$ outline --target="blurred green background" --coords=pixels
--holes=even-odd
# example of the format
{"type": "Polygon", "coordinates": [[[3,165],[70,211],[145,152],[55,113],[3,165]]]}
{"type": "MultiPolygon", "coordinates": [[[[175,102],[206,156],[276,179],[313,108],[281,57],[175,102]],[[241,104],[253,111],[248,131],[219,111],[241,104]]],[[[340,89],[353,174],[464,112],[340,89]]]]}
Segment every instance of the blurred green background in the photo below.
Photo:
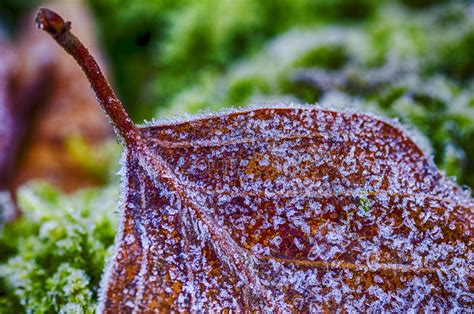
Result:
{"type": "MultiPolygon", "coordinates": [[[[474,5],[468,1],[444,1],[422,0],[415,1],[337,0],[276,0],[272,1],[234,0],[173,1],[89,0],[87,4],[95,19],[99,41],[109,63],[112,80],[135,122],[201,111],[265,102],[298,102],[372,111],[387,117],[396,118],[423,142],[441,170],[466,187],[474,187],[474,5]]],[[[67,311],[92,312],[97,298],[97,287],[104,261],[114,237],[116,218],[113,214],[117,203],[117,178],[111,176],[106,186],[66,196],[45,185],[35,184],[23,187],[18,197],[26,215],[17,222],[2,229],[0,239],[0,263],[0,311],[30,310],[36,312],[67,311]]],[[[7,33],[14,35],[20,16],[39,3],[35,1],[1,0],[0,5],[0,20],[7,33]]],[[[111,163],[107,173],[117,170],[117,163],[111,163]]],[[[109,157],[116,161],[119,149],[109,157]]]]}

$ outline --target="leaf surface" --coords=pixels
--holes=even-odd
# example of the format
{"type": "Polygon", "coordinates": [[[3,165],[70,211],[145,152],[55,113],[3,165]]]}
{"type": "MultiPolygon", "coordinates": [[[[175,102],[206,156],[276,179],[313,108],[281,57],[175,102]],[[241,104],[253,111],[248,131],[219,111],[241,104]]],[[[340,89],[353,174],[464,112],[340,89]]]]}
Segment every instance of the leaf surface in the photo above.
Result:
{"type": "Polygon", "coordinates": [[[157,176],[128,151],[124,152],[122,228],[116,243],[116,253],[105,280],[102,308],[110,313],[126,309],[194,311],[200,309],[249,311],[266,309],[279,310],[333,310],[342,305],[347,310],[383,309],[388,310],[416,308],[422,306],[447,307],[466,306],[471,302],[472,268],[468,257],[472,255],[473,200],[439,172],[416,145],[399,129],[367,115],[318,109],[282,107],[258,109],[209,117],[173,124],[144,127],[140,129],[153,153],[169,167],[169,176],[157,176]]]}

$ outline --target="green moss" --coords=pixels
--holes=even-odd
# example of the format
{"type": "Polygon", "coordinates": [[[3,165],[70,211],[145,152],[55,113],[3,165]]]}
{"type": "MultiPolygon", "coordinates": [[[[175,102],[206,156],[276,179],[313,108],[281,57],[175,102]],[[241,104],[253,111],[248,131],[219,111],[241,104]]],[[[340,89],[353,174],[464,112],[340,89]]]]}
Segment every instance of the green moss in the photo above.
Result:
{"type": "Polygon", "coordinates": [[[312,49],[305,53],[300,57],[293,62],[293,66],[298,67],[315,67],[332,70],[341,68],[345,64],[347,63],[349,56],[347,51],[344,46],[339,44],[333,45],[328,44],[316,47],[312,49]]]}
{"type": "Polygon", "coordinates": [[[259,50],[268,39],[293,27],[326,24],[332,21],[353,22],[370,16],[378,7],[378,2],[373,0],[354,1],[348,0],[327,1],[297,0],[258,1],[250,0],[165,1],[161,0],[140,1],[126,0],[109,0],[103,1],[89,0],[99,23],[102,41],[112,60],[114,73],[117,79],[117,84],[125,104],[129,105],[128,109],[136,119],[150,118],[153,111],[169,107],[174,100],[187,89],[201,80],[210,71],[224,73],[233,62],[253,54],[259,50]]]}
{"type": "Polygon", "coordinates": [[[19,193],[19,201],[24,214],[18,221],[3,228],[0,232],[0,247],[5,248],[0,267],[0,302],[6,312],[19,312],[22,308],[35,313],[58,312],[66,309],[76,309],[82,312],[93,312],[97,298],[97,289],[104,266],[105,259],[109,254],[109,248],[113,242],[116,227],[114,211],[117,205],[118,194],[115,186],[104,189],[83,191],[71,196],[64,196],[49,186],[37,183],[22,188],[19,193]]]}
{"type": "Polygon", "coordinates": [[[443,40],[443,45],[441,48],[436,61],[431,69],[433,72],[440,71],[457,79],[464,80],[472,78],[474,71],[474,59],[472,56],[472,51],[474,51],[474,21],[471,21],[471,23],[467,25],[463,25],[463,29],[459,29],[457,34],[449,37],[443,40]]]}

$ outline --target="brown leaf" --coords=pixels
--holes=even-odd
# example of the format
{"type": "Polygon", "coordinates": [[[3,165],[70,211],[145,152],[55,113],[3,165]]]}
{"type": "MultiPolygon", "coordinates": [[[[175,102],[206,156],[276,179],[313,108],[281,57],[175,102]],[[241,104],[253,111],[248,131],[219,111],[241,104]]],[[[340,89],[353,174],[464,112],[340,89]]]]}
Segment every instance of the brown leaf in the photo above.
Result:
{"type": "Polygon", "coordinates": [[[0,129],[0,223],[11,220],[17,216],[18,212],[13,201],[14,197],[12,192],[13,188],[13,182],[20,152],[32,116],[31,112],[35,110],[39,101],[44,95],[50,77],[49,73],[50,67],[50,63],[46,60],[36,64],[34,68],[30,66],[32,60],[38,61],[36,58],[23,60],[17,46],[8,42],[2,38],[0,41],[0,118],[1,118],[0,129]]]}
{"type": "Polygon", "coordinates": [[[14,121],[15,115],[12,113],[13,109],[13,97],[10,87],[14,68],[15,58],[12,50],[9,44],[0,37],[0,118],[2,122],[0,124],[0,226],[6,221],[14,219],[17,214],[17,210],[13,204],[9,185],[12,173],[12,168],[15,163],[15,155],[17,148],[17,143],[11,140],[16,138],[19,130],[14,127],[14,121]]]}
{"type": "Polygon", "coordinates": [[[89,78],[101,104],[111,118],[124,145],[121,219],[115,253],[104,277],[99,312],[203,312],[237,311],[317,312],[341,309],[348,311],[404,311],[423,308],[429,311],[447,309],[460,310],[472,307],[472,237],[474,201],[470,196],[441,174],[414,142],[397,127],[368,115],[304,107],[259,108],[178,122],[137,128],[130,120],[87,51],[69,31],[70,26],[53,12],[44,9],[38,14],[37,23],[74,56],[89,78]]]}
{"type": "Polygon", "coordinates": [[[13,96],[11,92],[11,85],[15,62],[16,61],[12,48],[4,41],[0,41],[0,115],[2,122],[0,126],[0,189],[8,188],[7,182],[10,176],[10,170],[14,160],[10,153],[15,142],[10,139],[15,137],[15,131],[13,120],[14,115],[12,112],[14,107],[13,104],[13,96]]]}
{"type": "Polygon", "coordinates": [[[116,243],[117,250],[105,281],[102,309],[115,313],[128,307],[145,310],[194,310],[205,308],[220,311],[227,308],[242,311],[269,308],[275,310],[334,310],[342,305],[347,311],[377,309],[393,310],[432,305],[439,307],[467,306],[472,273],[468,257],[472,253],[473,201],[439,173],[415,144],[398,129],[384,122],[365,115],[306,108],[263,108],[174,124],[145,127],[140,130],[155,156],[160,156],[170,169],[173,185],[167,185],[162,177],[155,178],[130,151],[125,153],[122,228],[116,243]]]}

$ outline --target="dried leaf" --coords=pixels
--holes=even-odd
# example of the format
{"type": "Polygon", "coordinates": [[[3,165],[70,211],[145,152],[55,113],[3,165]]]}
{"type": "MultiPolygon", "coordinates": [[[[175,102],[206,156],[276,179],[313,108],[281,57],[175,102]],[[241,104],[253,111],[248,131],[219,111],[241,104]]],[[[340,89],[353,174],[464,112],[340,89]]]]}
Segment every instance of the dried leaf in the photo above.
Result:
{"type": "Polygon", "coordinates": [[[12,174],[12,169],[15,164],[16,150],[17,150],[18,130],[15,126],[13,121],[16,116],[12,113],[13,105],[13,96],[11,92],[11,83],[15,60],[13,52],[10,46],[0,37],[0,118],[2,122],[0,124],[0,226],[6,221],[14,219],[17,214],[17,210],[12,201],[12,195],[10,191],[10,181],[12,174]]]}
{"type": "Polygon", "coordinates": [[[47,61],[35,64],[32,68],[32,60],[37,61],[36,56],[22,60],[24,56],[16,45],[9,43],[5,39],[0,39],[0,116],[1,120],[0,127],[0,223],[11,220],[17,216],[18,212],[13,200],[14,181],[15,171],[18,166],[18,158],[32,115],[31,113],[35,110],[39,100],[45,95],[45,88],[48,84],[50,65],[47,61]]]}
{"type": "Polygon", "coordinates": [[[15,132],[14,124],[12,121],[14,116],[12,113],[14,107],[13,104],[13,96],[11,92],[11,83],[14,70],[15,59],[13,51],[7,43],[2,41],[0,44],[0,115],[2,122],[0,125],[0,186],[1,189],[9,188],[7,183],[11,175],[11,169],[14,159],[11,154],[12,146],[16,143],[10,139],[16,136],[14,134],[15,132]]]}
{"type": "Polygon", "coordinates": [[[104,277],[99,312],[204,311],[239,311],[317,312],[343,309],[347,311],[401,311],[424,308],[428,310],[472,308],[472,236],[474,199],[440,173],[414,142],[397,127],[368,115],[303,107],[262,108],[137,128],[130,120],[87,51],[69,31],[70,26],[53,12],[43,9],[37,16],[38,26],[48,32],[75,57],[89,78],[102,106],[111,118],[124,146],[122,218],[114,256],[104,277]]]}
{"type": "Polygon", "coordinates": [[[436,170],[415,144],[398,129],[370,116],[304,108],[272,108],[240,112],[175,124],[146,127],[141,129],[154,156],[160,156],[171,170],[172,186],[163,183],[164,179],[150,174],[151,169],[140,165],[139,159],[129,152],[125,153],[122,230],[117,241],[117,251],[108,273],[104,287],[103,309],[114,312],[128,308],[149,309],[197,310],[203,307],[219,311],[226,308],[243,311],[267,308],[283,310],[334,310],[342,304],[349,310],[385,309],[393,310],[430,305],[444,307],[467,306],[469,289],[467,285],[472,275],[468,257],[472,252],[473,201],[436,170]]]}

